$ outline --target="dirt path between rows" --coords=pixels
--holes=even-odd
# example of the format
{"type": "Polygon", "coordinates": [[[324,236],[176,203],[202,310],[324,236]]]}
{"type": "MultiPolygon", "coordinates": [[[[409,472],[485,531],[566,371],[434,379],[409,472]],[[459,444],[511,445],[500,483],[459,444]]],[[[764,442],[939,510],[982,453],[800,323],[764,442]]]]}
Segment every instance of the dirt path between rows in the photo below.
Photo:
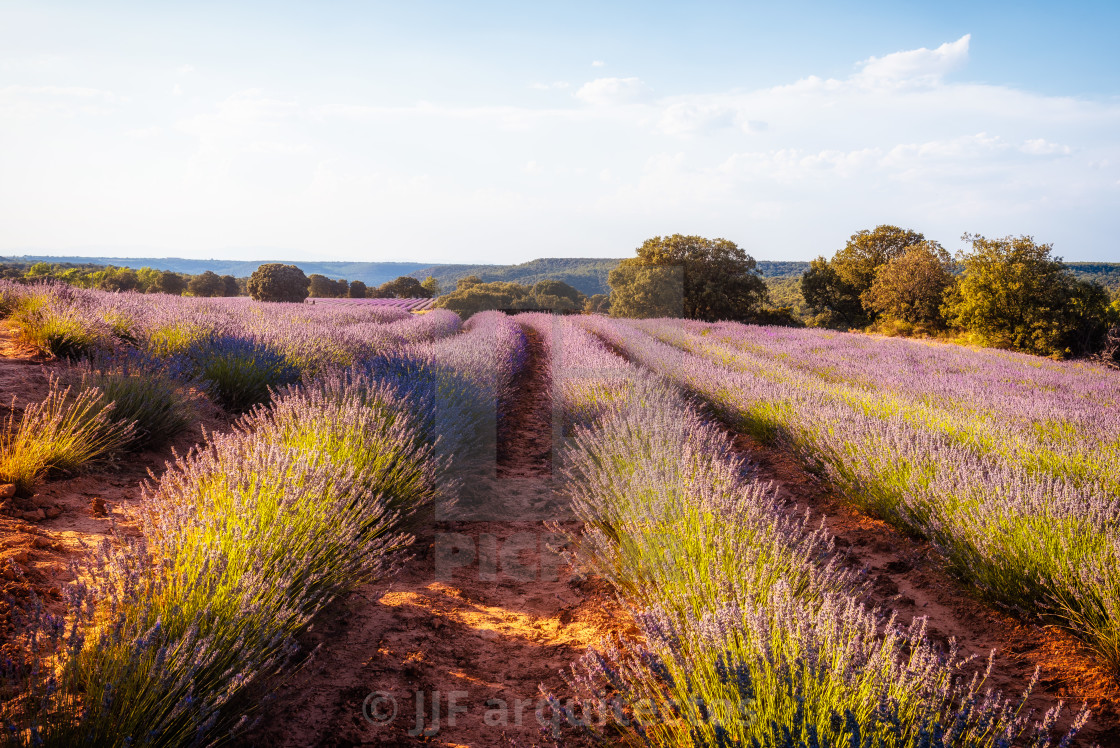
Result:
{"type": "MultiPolygon", "coordinates": [[[[541,520],[556,501],[551,482],[551,403],[543,347],[530,330],[530,362],[517,382],[517,395],[499,432],[495,471],[468,481],[468,495],[485,506],[463,506],[484,519],[437,521],[416,543],[416,555],[394,578],[362,588],[324,613],[305,643],[321,647],[316,657],[281,688],[273,701],[262,708],[261,723],[245,744],[283,746],[430,745],[457,746],[551,745],[537,717],[541,703],[540,684],[563,695],[562,669],[612,632],[627,630],[627,619],[606,589],[575,577],[552,549],[562,541],[541,520]]],[[[565,733],[569,745],[580,745],[581,736],[565,733]]],[[[548,723],[549,710],[540,708],[540,716],[548,723]]]]}

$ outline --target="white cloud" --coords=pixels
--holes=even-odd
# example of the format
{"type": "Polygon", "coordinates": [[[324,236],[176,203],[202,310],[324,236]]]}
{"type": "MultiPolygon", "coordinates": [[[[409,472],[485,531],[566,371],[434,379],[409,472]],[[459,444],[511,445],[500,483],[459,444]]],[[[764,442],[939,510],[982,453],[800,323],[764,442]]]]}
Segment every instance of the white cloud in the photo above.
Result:
{"type": "Polygon", "coordinates": [[[860,71],[856,77],[859,81],[872,84],[898,85],[939,83],[947,73],[954,71],[964,66],[968,58],[971,35],[967,34],[953,42],[947,42],[932,50],[925,48],[888,54],[880,58],[874,56],[862,62],[860,71]]]}
{"type": "Polygon", "coordinates": [[[690,135],[723,127],[733,127],[737,118],[735,108],[717,101],[708,102],[698,101],[679,101],[665,105],[658,120],[658,126],[661,131],[670,135],[690,135]]]}
{"type": "Polygon", "coordinates": [[[1043,138],[1037,138],[1026,140],[1020,148],[1022,152],[1033,155],[1069,155],[1073,152],[1070,146],[1050,142],[1043,138]]]}
{"type": "Polygon", "coordinates": [[[595,60],[590,64],[594,67],[604,67],[606,63],[604,61],[600,60],[595,60]]]}
{"type": "Polygon", "coordinates": [[[584,102],[599,106],[635,103],[646,99],[651,93],[650,88],[637,77],[626,78],[599,78],[584,84],[574,95],[584,102]]]}

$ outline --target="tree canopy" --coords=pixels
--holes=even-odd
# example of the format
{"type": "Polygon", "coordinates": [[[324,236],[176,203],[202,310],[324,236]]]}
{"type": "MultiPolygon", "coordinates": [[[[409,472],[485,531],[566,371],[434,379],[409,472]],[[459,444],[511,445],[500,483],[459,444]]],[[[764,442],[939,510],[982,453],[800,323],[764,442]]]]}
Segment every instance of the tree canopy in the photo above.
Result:
{"type": "Polygon", "coordinates": [[[211,271],[204,271],[203,273],[193,276],[188,283],[188,289],[191,295],[198,297],[217,297],[224,296],[226,287],[221,277],[211,271]]]}
{"type": "Polygon", "coordinates": [[[433,294],[428,288],[424,287],[420,281],[410,276],[402,276],[378,286],[377,296],[381,298],[431,298],[433,294]]]}
{"type": "Polygon", "coordinates": [[[872,286],[860,296],[864,308],[887,318],[931,329],[944,326],[941,309],[946,291],[955,283],[949,254],[936,243],[924,242],[909,247],[901,254],[878,267],[872,286]]]}
{"type": "Polygon", "coordinates": [[[274,263],[260,265],[250,277],[248,283],[248,292],[253,299],[259,301],[284,302],[302,302],[308,297],[310,281],[301,269],[295,265],[274,263]]]}
{"type": "Polygon", "coordinates": [[[963,238],[971,243],[971,249],[962,252],[958,258],[964,268],[964,275],[945,307],[950,322],[959,328],[976,334],[988,344],[1047,356],[1062,357],[1091,350],[1103,339],[1111,316],[1108,293],[1097,284],[1077,279],[1052,253],[1052,245],[1036,243],[1030,235],[992,239],[966,234],[963,238]]]}
{"type": "Polygon", "coordinates": [[[334,280],[320,274],[312,274],[308,276],[309,284],[309,296],[315,298],[343,298],[349,296],[349,288],[350,284],[345,280],[334,280]]]}
{"type": "Polygon", "coordinates": [[[881,225],[872,230],[862,230],[851,236],[844,247],[836,252],[831,260],[819,256],[801,278],[801,289],[807,305],[820,315],[819,322],[838,326],[853,327],[864,325],[876,318],[877,312],[865,305],[863,295],[870,290],[880,267],[900,256],[909,248],[923,244],[935,253],[944,251],[937,242],[927,241],[921,233],[891,225],[881,225]]]}
{"type": "Polygon", "coordinates": [[[496,309],[507,310],[547,310],[566,313],[580,311],[587,300],[582,293],[568,284],[558,281],[544,280],[531,287],[512,282],[476,282],[460,283],[455,291],[440,297],[436,305],[456,312],[466,318],[477,312],[496,309]]]}
{"type": "Polygon", "coordinates": [[[623,260],[608,276],[611,293],[611,315],[622,317],[638,317],[681,316],[709,321],[724,320],[749,321],[767,300],[767,288],[757,271],[756,261],[732,241],[675,234],[667,237],[656,237],[646,240],[637,250],[636,257],[623,260]]]}

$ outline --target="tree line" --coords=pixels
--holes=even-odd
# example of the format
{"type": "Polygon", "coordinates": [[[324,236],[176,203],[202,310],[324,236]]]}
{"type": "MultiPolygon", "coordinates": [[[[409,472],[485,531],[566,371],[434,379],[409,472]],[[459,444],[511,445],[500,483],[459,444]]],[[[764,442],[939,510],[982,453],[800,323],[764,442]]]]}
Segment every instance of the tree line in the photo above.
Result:
{"type": "Polygon", "coordinates": [[[966,233],[962,238],[968,246],[952,257],[938,242],[926,239],[922,234],[894,226],[884,225],[855,233],[831,259],[816,258],[799,282],[805,302],[816,315],[810,322],[826,326],[863,329],[898,334],[957,334],[980,344],[1058,358],[1091,354],[1102,349],[1109,329],[1120,324],[1120,296],[1114,299],[1100,283],[1079,278],[1053,253],[1053,246],[1024,235],[992,238],[966,233]]]}
{"type": "Polygon", "coordinates": [[[245,295],[247,291],[247,279],[217,274],[209,270],[195,275],[158,270],[148,267],[137,269],[108,266],[78,266],[41,262],[28,265],[13,263],[0,264],[0,277],[21,282],[30,283],[45,281],[57,281],[80,287],[118,292],[131,291],[142,293],[162,293],[176,295],[189,294],[193,296],[216,297],[245,295]]]}
{"type": "Polygon", "coordinates": [[[1059,358],[1092,354],[1106,347],[1110,330],[1120,326],[1120,300],[1096,282],[1080,279],[1054,254],[1052,245],[1039,243],[1029,236],[995,238],[966,234],[967,248],[952,256],[938,243],[915,231],[888,225],[857,232],[831,258],[817,257],[797,282],[777,286],[786,305],[777,306],[753,259],[730,240],[677,235],[649,239],[609,274],[611,315],[622,317],[684,317],[708,321],[725,320],[766,324],[808,325],[906,335],[941,335],[986,345],[1059,358]]]}

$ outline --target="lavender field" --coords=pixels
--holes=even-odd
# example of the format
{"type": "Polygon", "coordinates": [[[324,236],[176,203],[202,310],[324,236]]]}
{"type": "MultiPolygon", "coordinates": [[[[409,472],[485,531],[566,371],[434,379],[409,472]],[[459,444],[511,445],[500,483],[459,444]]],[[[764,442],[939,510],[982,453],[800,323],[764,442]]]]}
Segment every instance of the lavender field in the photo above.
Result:
{"type": "MultiPolygon", "coordinates": [[[[862,335],[721,323],[483,312],[463,322],[455,313],[366,300],[287,304],[116,293],[3,283],[0,287],[6,354],[27,387],[3,393],[10,403],[0,446],[0,484],[23,519],[2,525],[7,538],[45,537],[3,557],[11,593],[4,609],[0,714],[4,745],[257,745],[300,716],[267,706],[267,695],[316,672],[308,651],[330,660],[347,609],[386,617],[415,654],[397,668],[416,684],[439,674],[501,697],[523,692],[537,700],[530,725],[499,734],[473,712],[437,735],[366,719],[336,671],[312,681],[337,704],[337,716],[320,719],[312,744],[409,743],[682,746],[1048,746],[1116,744],[1120,648],[1120,380],[1111,370],[1023,355],[862,335]],[[1066,665],[1004,648],[974,659],[981,645],[934,634],[953,614],[966,623],[975,612],[903,610],[901,595],[874,596],[882,584],[831,523],[766,472],[750,444],[787,456],[861,516],[890,524],[898,545],[925,543],[943,596],[961,598],[1077,655],[1099,685],[1063,681],[1066,665]],[[560,611],[540,594],[545,577],[514,594],[512,582],[484,569],[483,542],[503,523],[526,523],[508,509],[480,530],[456,512],[530,464],[564,510],[531,528],[563,552],[563,593],[584,598],[560,611]],[[121,528],[88,532],[65,516],[35,518],[36,497],[85,475],[120,482],[122,465],[149,457],[157,467],[122,490],[121,528]],[[424,570],[439,562],[441,532],[462,542],[471,526],[479,541],[467,614],[413,604],[409,615],[385,610],[435,594],[467,595],[424,570]],[[61,564],[34,563],[65,531],[88,540],[61,564]],[[447,663],[432,655],[436,643],[480,632],[479,648],[463,645],[447,663]],[[544,679],[533,675],[533,657],[563,659],[544,679]],[[525,639],[549,654],[521,655],[525,639]],[[510,628],[478,623],[492,613],[510,628]]],[[[388,656],[390,637],[384,631],[353,652],[353,667],[388,656]]]]}

